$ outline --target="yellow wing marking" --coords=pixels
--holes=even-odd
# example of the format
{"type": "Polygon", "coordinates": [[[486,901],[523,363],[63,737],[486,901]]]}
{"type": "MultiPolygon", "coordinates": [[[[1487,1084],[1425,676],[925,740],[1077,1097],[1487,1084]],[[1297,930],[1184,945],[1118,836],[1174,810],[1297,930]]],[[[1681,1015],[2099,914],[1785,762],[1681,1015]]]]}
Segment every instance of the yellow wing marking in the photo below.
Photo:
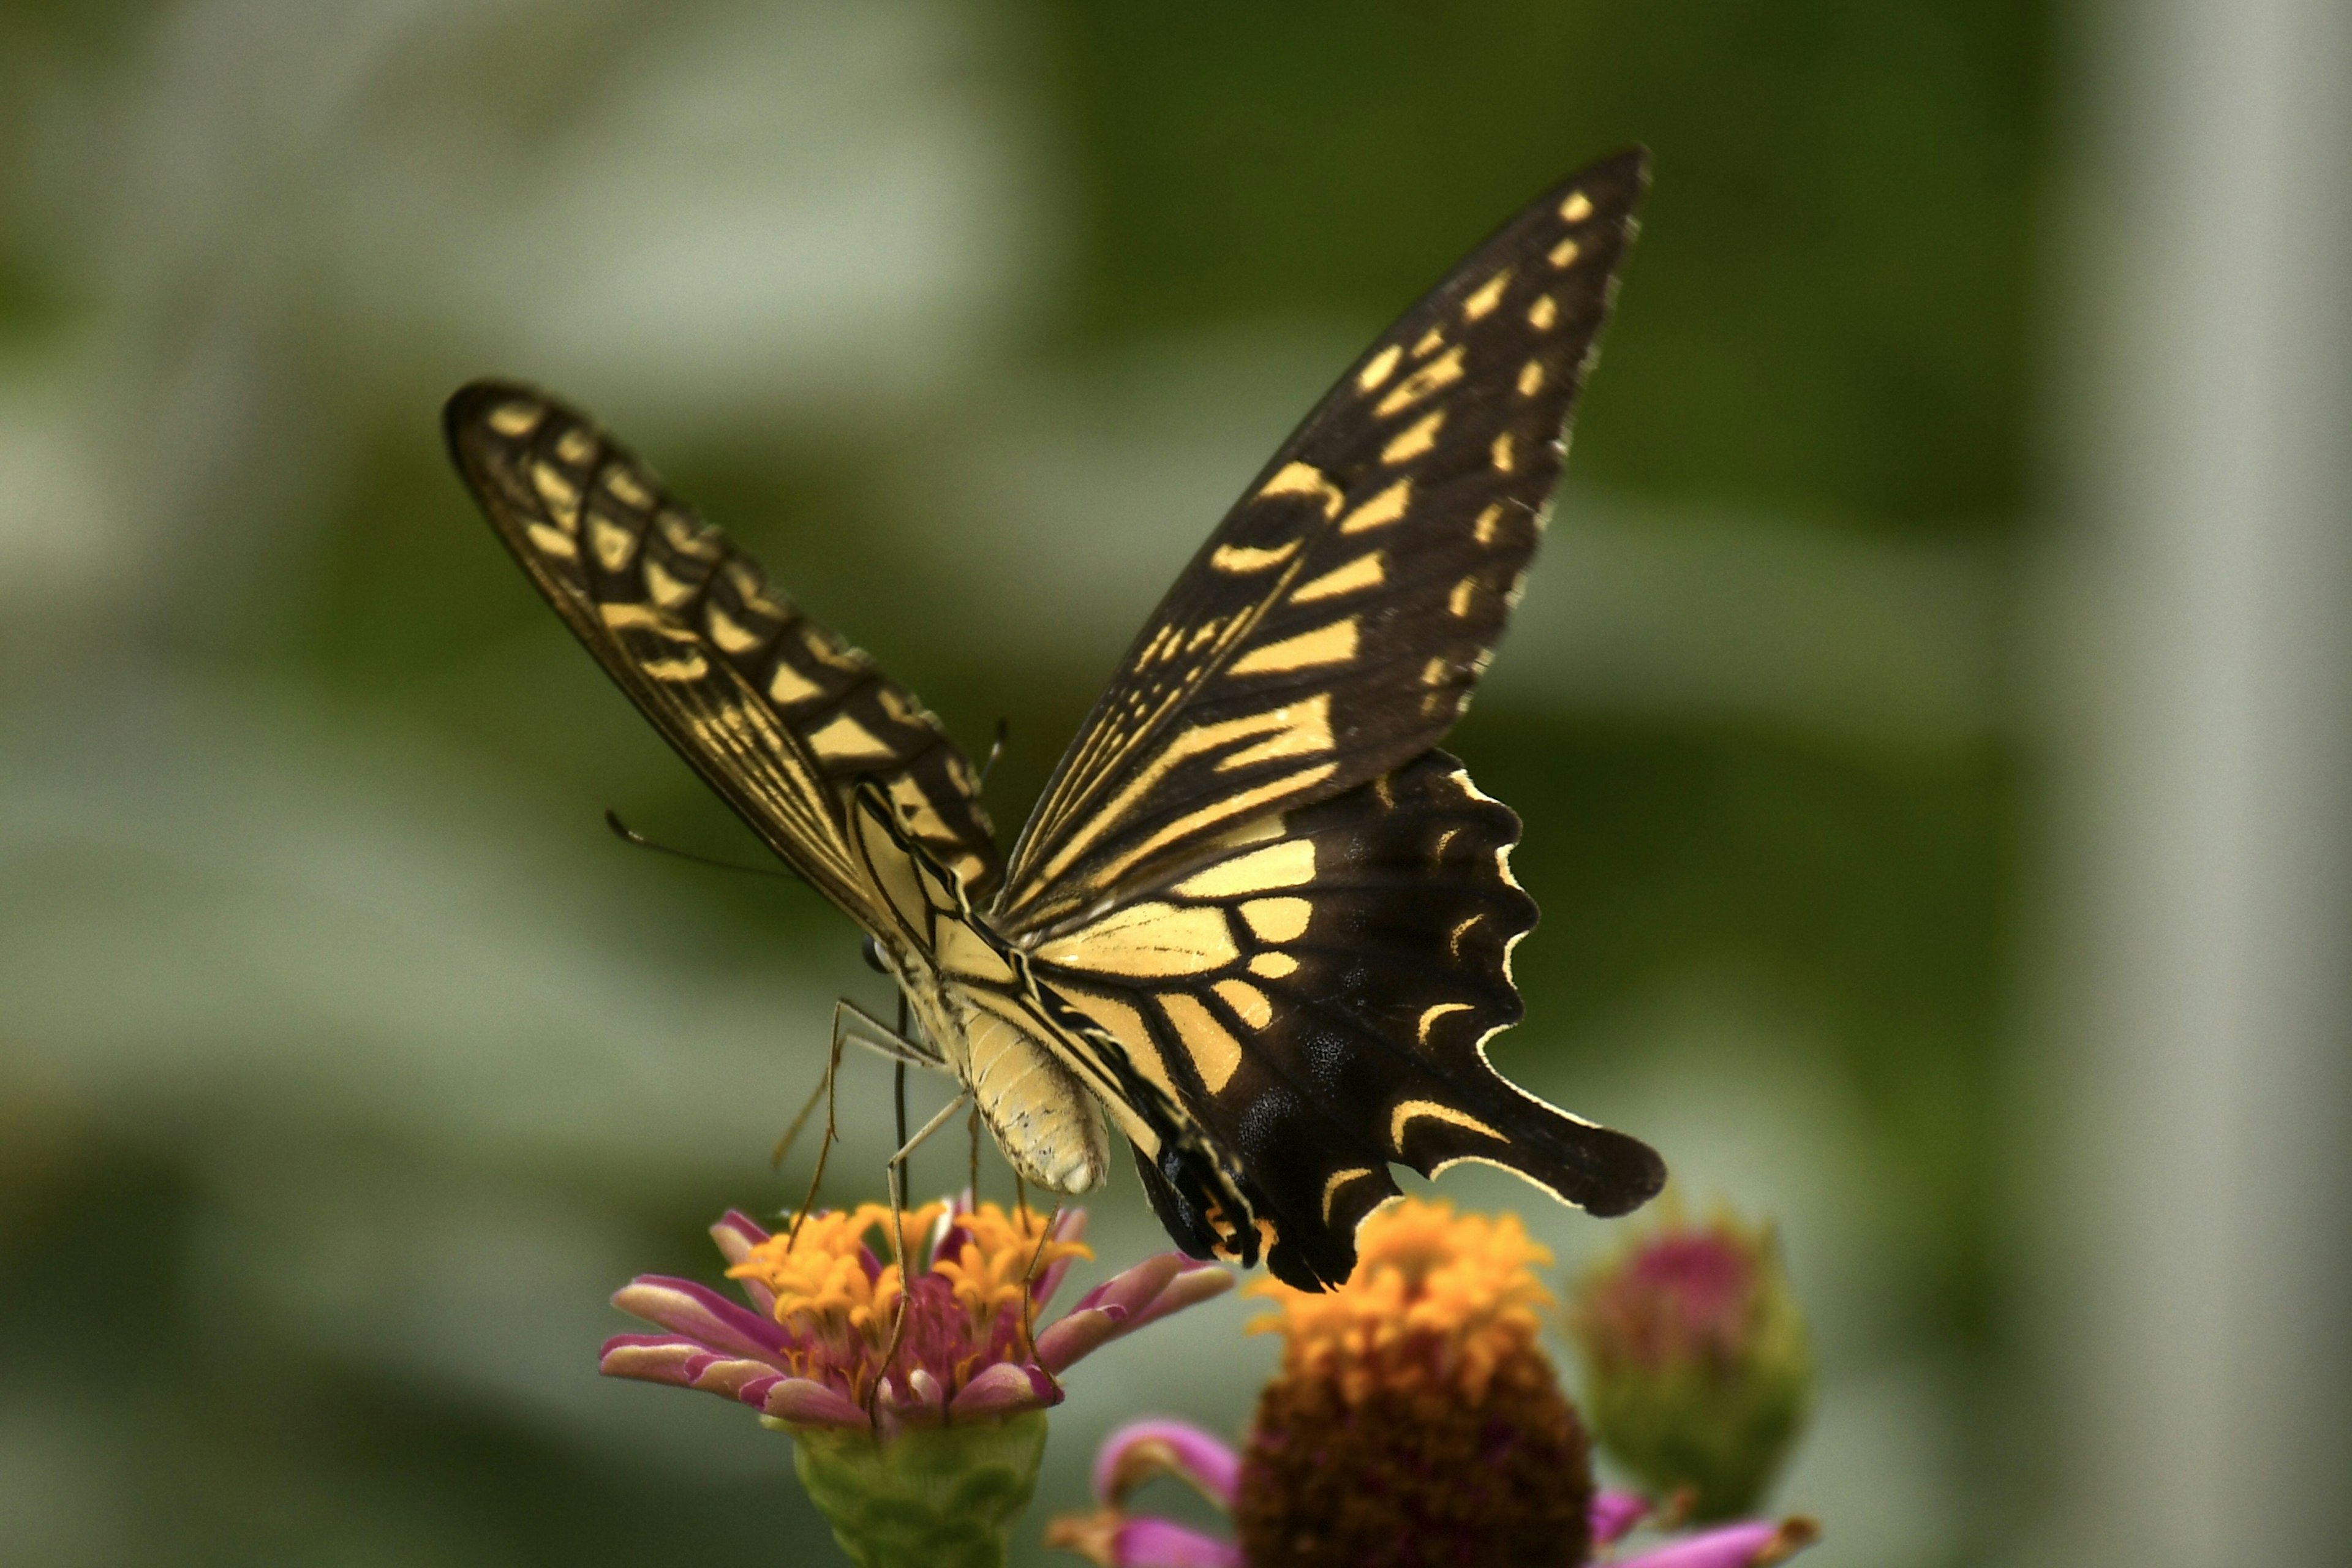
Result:
{"type": "Polygon", "coordinates": [[[1394,467],[1423,455],[1433,447],[1437,435],[1444,421],[1445,414],[1442,409],[1431,413],[1389,442],[1383,448],[1381,460],[1384,466],[1394,467]]]}
{"type": "Polygon", "coordinates": [[[1095,992],[1072,987],[1066,992],[1070,1001],[1111,1034],[1140,1073],[1170,1096],[1171,1101],[1179,1100],[1160,1052],[1140,1012],[1124,1002],[1095,992]]]}
{"type": "Polygon", "coordinates": [[[521,402],[500,405],[487,416],[490,427],[499,434],[510,439],[520,439],[532,432],[544,417],[545,410],[541,405],[521,402]]]}
{"type": "Polygon", "coordinates": [[[683,581],[667,570],[659,561],[648,559],[645,570],[645,578],[649,596],[656,605],[665,610],[677,609],[691,599],[697,592],[697,587],[683,581]]]}
{"type": "MultiPolygon", "coordinates": [[[[1339,525],[1341,534],[1364,532],[1393,523],[1405,516],[1410,507],[1412,491],[1412,480],[1403,478],[1388,486],[1350,512],[1339,525]]],[[[1414,430],[1443,421],[1443,414],[1433,414],[1414,430]]]]}
{"type": "Polygon", "coordinates": [[[628,506],[640,510],[650,509],[656,498],[625,468],[614,467],[606,473],[605,484],[609,492],[628,506]]]}
{"type": "Polygon", "coordinates": [[[591,512],[590,541],[598,560],[608,572],[620,572],[637,551],[638,538],[635,532],[609,520],[600,513],[591,512]]]}
{"type": "Polygon", "coordinates": [[[1000,953],[961,919],[942,921],[934,956],[940,970],[955,978],[999,985],[1013,985],[1016,980],[1013,971],[1000,953]]]}
{"type": "Polygon", "coordinates": [[[1339,1194],[1347,1185],[1373,1173],[1370,1168],[1355,1167],[1334,1172],[1327,1180],[1321,1201],[1323,1221],[1328,1225],[1331,1222],[1336,1200],[1339,1194]]]}
{"type": "Polygon", "coordinates": [[[887,760],[895,754],[890,745],[845,712],[836,716],[807,737],[809,744],[828,763],[887,760]]]}
{"type": "Polygon", "coordinates": [[[1232,964],[1240,955],[1225,916],[1216,908],[1181,906],[1149,900],[1117,911],[1094,923],[1040,945],[1037,958],[1060,966],[1132,978],[1157,978],[1210,972],[1232,964]]]}
{"type": "Polygon", "coordinates": [[[1107,867],[1100,880],[1108,884],[1171,843],[1180,842],[1207,826],[1244,815],[1294,792],[1312,787],[1338,772],[1335,763],[1303,769],[1193,811],[1153,834],[1141,844],[1107,867]]]}
{"type": "Polygon", "coordinates": [[[1521,397],[1532,397],[1539,391],[1545,382],[1545,371],[1540,360],[1530,359],[1523,366],[1517,379],[1517,390],[1521,397]]]}
{"type": "Polygon", "coordinates": [[[1359,639],[1358,618],[1352,616],[1250,650],[1228,667],[1230,676],[1289,673],[1297,670],[1346,662],[1356,656],[1359,639]]]}
{"type": "Polygon", "coordinates": [[[1378,586],[1385,581],[1386,572],[1381,552],[1374,550],[1308,582],[1291,595],[1293,604],[1307,603],[1345,595],[1378,586]]]}
{"type": "Polygon", "coordinates": [[[1263,548],[1235,545],[1221,545],[1211,556],[1210,564],[1215,569],[1234,574],[1252,574],[1280,564],[1297,552],[1300,541],[1293,540],[1280,546],[1263,548]]]}
{"type": "Polygon", "coordinates": [[[1465,577],[1458,582],[1449,593],[1448,605],[1450,613],[1457,618],[1466,617],[1472,608],[1479,584],[1475,577],[1465,577]]]}
{"type": "Polygon", "coordinates": [[[1320,470],[1309,464],[1294,460],[1275,474],[1257,493],[1260,498],[1291,495],[1313,496],[1322,499],[1327,517],[1335,515],[1344,502],[1344,493],[1320,470]]]}
{"type": "Polygon", "coordinates": [[[1563,269],[1573,263],[1580,252],[1580,247],[1575,239],[1563,239],[1548,253],[1548,259],[1551,267],[1557,269],[1563,269]]]}
{"type": "Polygon", "coordinates": [[[1461,312],[1465,322],[1475,322],[1493,311],[1500,301],[1510,279],[1512,268],[1507,267],[1498,271],[1465,301],[1461,312]]]}
{"type": "Polygon", "coordinates": [[[1582,223],[1593,214],[1593,205],[1585,194],[1580,191],[1571,194],[1563,201],[1559,210],[1559,216],[1563,221],[1570,223],[1582,223]]]}
{"type": "Polygon", "coordinates": [[[1402,1150],[1407,1125],[1413,1121],[1429,1119],[1454,1125],[1501,1142],[1503,1136],[1496,1130],[1463,1111],[1433,1100],[1414,1100],[1399,1103],[1392,1114],[1391,1131],[1391,1147],[1402,1150]]]}
{"type": "Polygon", "coordinates": [[[1507,431],[1496,437],[1490,447],[1491,464],[1497,471],[1507,474],[1512,472],[1515,465],[1515,437],[1511,432],[1507,431]]]}
{"type": "Polygon", "coordinates": [[[823,689],[805,676],[786,658],[779,655],[768,686],[768,695],[782,707],[789,708],[821,694],[823,689]]]}
{"type": "Polygon", "coordinates": [[[1256,987],[1238,979],[1227,979],[1214,984],[1212,988],[1252,1028],[1264,1030],[1272,1020],[1272,1005],[1266,994],[1256,987]]]}
{"type": "Polygon", "coordinates": [[[1183,897],[1203,900],[1228,899],[1308,884],[1315,877],[1316,853],[1313,840],[1300,837],[1249,852],[1204,869],[1177,884],[1172,890],[1183,897]]]}
{"type": "Polygon", "coordinates": [[[1198,998],[1181,993],[1159,993],[1155,999],[1173,1027],[1209,1093],[1220,1093],[1239,1068],[1244,1053],[1240,1043],[1198,998]]]}
{"type": "Polygon", "coordinates": [[[1384,418],[1399,413],[1462,378],[1464,372],[1464,347],[1457,343],[1439,358],[1422,366],[1391,390],[1375,407],[1375,416],[1384,418]]]}
{"type": "Polygon", "coordinates": [[[1356,377],[1360,393],[1367,395],[1378,389],[1393,372],[1402,356],[1402,350],[1392,343],[1382,350],[1363,366],[1356,377]]]}
{"type": "Polygon", "coordinates": [[[1444,337],[1441,329],[1433,326],[1413,346],[1412,352],[1412,357],[1417,360],[1424,359],[1444,344],[1444,337]]]}
{"type": "Polygon", "coordinates": [[[1313,906],[1307,899],[1296,897],[1278,897],[1248,900],[1241,905],[1238,911],[1253,934],[1262,942],[1279,943],[1295,940],[1305,932],[1310,921],[1313,906]]]}
{"type": "Polygon", "coordinates": [[[578,486],[558,468],[544,459],[533,461],[530,471],[535,489],[552,513],[556,522],[569,531],[576,525],[580,491],[578,486]]]}
{"type": "Polygon", "coordinates": [[[764,638],[762,634],[744,626],[715,602],[707,606],[706,618],[712,641],[723,651],[731,654],[740,654],[757,647],[764,638]]]}
{"type": "Polygon", "coordinates": [[[547,524],[534,521],[528,524],[527,531],[532,544],[543,553],[566,560],[577,560],[577,545],[566,532],[547,524]]]}
{"type": "Polygon", "coordinates": [[[1548,331],[1556,323],[1559,310],[1556,300],[1548,293],[1538,297],[1530,306],[1527,313],[1527,321],[1537,331],[1548,331]]]}
{"type": "Polygon", "coordinates": [[[1434,1005],[1423,1011],[1417,1023],[1417,1041],[1425,1047],[1429,1042],[1432,1030],[1438,1019],[1452,1013],[1471,1010],[1471,1004],[1453,1002],[1434,1005]]]}
{"type": "Polygon", "coordinates": [[[1474,523],[1474,539],[1480,546],[1490,545],[1497,536],[1504,509],[1501,502],[1491,504],[1483,510],[1474,523]]]}

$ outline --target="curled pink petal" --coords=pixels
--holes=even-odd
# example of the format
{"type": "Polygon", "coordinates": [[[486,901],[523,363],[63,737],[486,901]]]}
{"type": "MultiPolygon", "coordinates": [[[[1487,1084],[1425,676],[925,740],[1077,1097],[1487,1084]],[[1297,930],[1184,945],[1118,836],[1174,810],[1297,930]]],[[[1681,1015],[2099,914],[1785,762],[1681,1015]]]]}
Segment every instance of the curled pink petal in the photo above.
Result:
{"type": "Polygon", "coordinates": [[[692,1386],[694,1365],[710,1357],[707,1349],[691,1342],[651,1336],[620,1336],[607,1342],[603,1349],[599,1370],[604,1375],[669,1384],[679,1386],[692,1386]]]}
{"type": "Polygon", "coordinates": [[[1222,1508],[1231,1510],[1236,1491],[1240,1461],[1234,1448],[1211,1433],[1184,1422],[1166,1418],[1134,1422],[1115,1431],[1098,1450],[1093,1476],[1097,1498],[1118,1508],[1135,1489],[1161,1475],[1174,1475],[1222,1508]]]}
{"type": "Polygon", "coordinates": [[[1591,1537],[1594,1546],[1605,1546],[1621,1539],[1651,1512],[1648,1500],[1635,1493],[1617,1491],[1601,1491],[1595,1496],[1589,1511],[1591,1537]]]}
{"type": "Polygon", "coordinates": [[[1114,1561],[1121,1568],[1241,1568],[1243,1560],[1237,1544],[1213,1538],[1171,1521],[1149,1516],[1139,1516],[1127,1520],[1118,1531],[1113,1546],[1114,1561]]]}
{"type": "MultiPolygon", "coordinates": [[[[768,1239],[771,1234],[740,1211],[730,1209],[709,1231],[730,1267],[741,1263],[759,1244],[768,1239]]],[[[737,1281],[759,1314],[772,1321],[774,1296],[768,1287],[757,1280],[747,1279],[737,1281]]]]}
{"type": "Polygon", "coordinates": [[[837,1427],[861,1427],[868,1426],[867,1413],[837,1391],[805,1378],[784,1378],[766,1391],[761,1413],[770,1419],[795,1426],[815,1426],[837,1427]]]}
{"type": "Polygon", "coordinates": [[[1618,1568],[1762,1568],[1782,1562],[1819,1539],[1819,1528],[1811,1519],[1793,1517],[1780,1522],[1751,1521],[1717,1528],[1663,1545],[1621,1563],[1618,1568]]]}
{"type": "Polygon", "coordinates": [[[947,1406],[950,1421],[997,1418],[1059,1404],[1065,1395],[1055,1382],[1036,1368],[1014,1363],[1002,1363],[988,1368],[971,1380],[947,1406]]]}
{"type": "Polygon", "coordinates": [[[1149,1305],[1124,1325],[1122,1331],[1131,1332],[1229,1290],[1234,1285],[1234,1275],[1215,1264],[1187,1259],[1186,1264],[1149,1305]]]}
{"type": "Polygon", "coordinates": [[[1035,1342],[1037,1364],[1056,1376],[1118,1334],[1123,1315],[1090,1309],[1076,1310],[1039,1333],[1035,1342]]]}
{"type": "Polygon", "coordinates": [[[657,1276],[641,1276],[614,1294],[613,1303],[621,1310],[675,1333],[693,1338],[717,1351],[757,1356],[772,1355],[787,1348],[793,1342],[778,1325],[693,1282],[657,1276]]]}

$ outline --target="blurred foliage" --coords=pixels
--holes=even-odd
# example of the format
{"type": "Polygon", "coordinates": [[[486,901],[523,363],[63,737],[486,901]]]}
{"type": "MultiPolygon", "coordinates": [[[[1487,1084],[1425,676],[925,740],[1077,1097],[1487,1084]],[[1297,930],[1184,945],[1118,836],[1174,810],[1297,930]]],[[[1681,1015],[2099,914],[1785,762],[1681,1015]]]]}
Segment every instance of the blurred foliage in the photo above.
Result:
{"type": "MultiPolygon", "coordinates": [[[[258,6],[10,4],[0,16],[0,390],[25,405],[109,386],[91,425],[137,459],[160,408],[204,407],[237,433],[100,554],[139,562],[37,658],[0,631],[0,733],[47,793],[0,819],[0,875],[52,900],[13,931],[121,922],[73,1000],[0,1031],[0,1460],[37,1450],[86,1531],[0,1542],[10,1561],[602,1562],[809,1551],[822,1538],[775,1454],[697,1473],[698,1456],[762,1441],[733,1411],[657,1416],[601,1387],[561,1412],[424,1353],[352,1348],[401,1317],[400,1237],[475,1201],[580,1221],[585,1279],[548,1363],[588,1379],[596,1296],[631,1268],[705,1272],[698,1226],[726,1204],[789,1201],[753,1134],[685,1115],[606,1162],[567,1142],[434,1142],[358,1090],[195,1074],[215,1038],[312,1027],[292,992],[207,995],[188,1042],[120,1070],[154,1096],[100,1097],[76,1074],[76,1016],[106,1015],[148,929],[202,930],[215,887],[274,899],[279,861],[360,823],[385,836],[333,907],[367,910],[385,867],[464,865],[551,922],[471,977],[417,972],[347,1048],[396,1077],[404,1041],[484,1072],[527,1026],[446,1040],[417,995],[472,994],[508,969],[548,989],[674,984],[794,1039],[774,1075],[738,1088],[744,1127],[782,1121],[832,990],[864,985],[845,926],[803,889],[628,861],[599,837],[606,805],[663,838],[742,859],[757,851],[571,644],[471,511],[438,451],[437,398],[484,371],[557,377],[570,363],[518,363],[541,275],[512,268],[474,316],[367,312],[460,286],[414,261],[339,284],[330,246],[465,225],[562,176],[560,149],[615,102],[661,125],[719,110],[640,89],[632,73],[686,30],[727,42],[749,82],[927,43],[908,100],[827,142],[745,152],[855,195],[867,148],[952,136],[915,115],[968,90],[1029,195],[1009,247],[952,251],[942,268],[1014,279],[964,301],[937,374],[829,397],[754,379],[724,419],[617,354],[566,380],[808,605],[876,652],[977,747],[1003,713],[1014,742],[990,795],[1008,837],[1118,652],[1044,586],[987,603],[942,552],[991,522],[966,478],[988,457],[1050,483],[1056,447],[1019,446],[1005,410],[1114,407],[1171,345],[1199,344],[1248,418],[1130,419],[1139,440],[1189,452],[1176,532],[1077,504],[1143,582],[1181,558],[1333,367],[1533,188],[1627,141],[1656,150],[1659,183],[1579,436],[1557,554],[1588,492],[1630,508],[1636,541],[1709,524],[1890,554],[1967,551],[1996,594],[2027,531],[2039,205],[2048,178],[2051,6],[2017,0],[1639,6],[1621,1],[1258,5],[900,5],[869,33],[815,4],[754,26],[746,6],[354,6],[328,33],[394,37],[362,68],[286,82],[287,105],[235,103],[225,41],[292,14],[258,6]],[[261,1325],[311,1321],[250,1293],[278,1265],[222,1151],[387,1219],[385,1316],[322,1340],[261,1325]],[[299,110],[324,123],[396,126],[428,179],[392,158],[347,172],[380,229],[344,235],[334,166],[271,193],[266,220],[211,190],[200,154],[110,187],[129,144],[244,145],[197,121],[299,110]],[[282,768],[336,808],[314,822],[238,799],[237,767],[282,768]],[[215,395],[173,389],[227,321],[257,344],[215,395]],[[400,211],[478,162],[488,206],[400,211]],[[173,816],[137,793],[183,777],[231,780],[173,816]],[[478,159],[433,163],[436,129],[484,138],[478,159]],[[190,211],[146,224],[158,177],[190,211]],[[808,18],[811,60],[779,47],[808,18]]],[[[1869,1285],[1822,1316],[1828,1444],[1844,1377],[1911,1376],[1942,1486],[1971,1486],[1994,1467],[1948,1370],[1998,1364],[1991,1096],[2012,951],[2021,752],[2004,718],[1964,733],[1885,736],[1727,704],[1547,701],[1539,678],[1479,707],[1453,744],[1529,825],[1516,866],[1546,910],[1518,964],[1531,1019],[1497,1057],[1552,1097],[1651,1135],[1700,1183],[1800,1171],[1744,1206],[1782,1202],[1801,1293],[1869,1285]],[[1687,1060],[1727,1084],[1828,1085],[1753,1100],[1763,1164],[1674,1142],[1687,1060]],[[1727,1058],[1652,1047],[1696,1007],[1745,1019],[1727,1058]]],[[[1861,1437],[1794,1483],[1833,1520],[1820,1562],[1960,1562],[1986,1542],[1921,1542],[1947,1516],[1838,1532],[1835,1509],[1877,1484],[1861,1437]]],[[[652,1068],[582,1068],[617,1125],[664,1093],[652,1068]]],[[[1075,1405],[1037,1515],[1076,1500],[1088,1421],[1075,1405]]],[[[522,1066],[466,1114],[502,1115],[560,1087],[522,1066]]],[[[1121,447],[1097,442],[1109,498],[1160,499],[1121,447]]],[[[1120,1246],[1146,1240],[1127,1190],[1105,1201],[1120,1246]]],[[[323,995],[370,973],[309,956],[323,995]]],[[[497,1344],[541,1333],[526,1291],[497,1344]]],[[[95,467],[142,487],[155,470],[110,458],[95,467]]]]}

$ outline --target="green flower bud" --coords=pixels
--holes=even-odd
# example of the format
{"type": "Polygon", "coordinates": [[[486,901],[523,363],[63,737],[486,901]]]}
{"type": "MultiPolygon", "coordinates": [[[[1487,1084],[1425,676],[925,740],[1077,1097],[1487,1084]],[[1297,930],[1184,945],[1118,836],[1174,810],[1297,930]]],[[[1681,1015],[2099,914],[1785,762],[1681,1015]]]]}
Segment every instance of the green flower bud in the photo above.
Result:
{"type": "Polygon", "coordinates": [[[812,1500],[832,1526],[838,1544],[859,1568],[1003,1568],[1008,1532],[1032,1498],[1046,1437],[1046,1415],[1036,1409],[1001,1422],[904,1430],[886,1440],[864,1429],[814,1427],[794,1430],[796,1472],[812,1500]]]}
{"type": "Polygon", "coordinates": [[[1695,1226],[1669,1214],[1660,1228],[1586,1273],[1574,1291],[1568,1324],[1585,1367],[1587,1415],[1600,1445],[1661,1496],[1688,1489],[1697,1521],[1726,1520],[1753,1510],[1781,1467],[1812,1405],[1814,1368],[1803,1319],[1785,1275],[1775,1234],[1768,1226],[1751,1233],[1728,1215],[1695,1226]]]}

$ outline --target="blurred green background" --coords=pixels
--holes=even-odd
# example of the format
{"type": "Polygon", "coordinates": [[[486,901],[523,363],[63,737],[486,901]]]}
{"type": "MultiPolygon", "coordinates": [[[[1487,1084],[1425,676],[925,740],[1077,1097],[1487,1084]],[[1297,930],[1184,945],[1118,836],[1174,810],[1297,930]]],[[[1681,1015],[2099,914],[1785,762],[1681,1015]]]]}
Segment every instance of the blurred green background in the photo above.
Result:
{"type": "MultiPolygon", "coordinates": [[[[818,1068],[833,996],[884,1005],[845,922],[802,888],[633,854],[604,832],[606,806],[662,840],[746,861],[759,851],[573,645],[475,515],[439,449],[439,401],[474,374],[531,377],[596,410],[813,611],[875,653],[977,751],[1000,715],[1013,736],[989,798],[1008,837],[1135,626],[1243,482],[1362,342],[1533,190],[1629,141],[1654,148],[1658,178],[1543,561],[1457,752],[1528,823],[1516,866],[1546,913],[1517,961],[1530,1015],[1497,1058],[1538,1092],[1655,1142],[1692,1199],[1780,1217],[1826,1368],[1821,1415],[1780,1500],[1828,1521],[1822,1568],[2006,1562],[2032,1521],[2035,1358],[2017,1310],[2039,1169],[2009,1116],[2033,1066],[2040,795],[2030,569],[2050,536],[2053,380],[2073,15],[2050,0],[1098,5],[973,0],[5,3],[0,26],[0,1556],[13,1563],[802,1562],[828,1552],[776,1439],[734,1407],[593,1376],[611,1289],[640,1269],[717,1275],[701,1227],[728,1205],[772,1212],[807,1176],[764,1155],[818,1068]]],[[[1100,1356],[1073,1378],[1036,1515],[1080,1504],[1094,1440],[1144,1409],[1237,1429],[1271,1351],[1231,1300],[1100,1356]]],[[[857,1063],[836,1197],[879,1195],[887,1075],[857,1063]]],[[[1440,1190],[1521,1209],[1570,1261],[1609,1230],[1466,1171],[1440,1190]]],[[[1127,1173],[1094,1205],[1106,1264],[1131,1259],[1154,1236],[1127,1173]]],[[[955,1181],[961,1152],[918,1160],[918,1187],[955,1181]]]]}

